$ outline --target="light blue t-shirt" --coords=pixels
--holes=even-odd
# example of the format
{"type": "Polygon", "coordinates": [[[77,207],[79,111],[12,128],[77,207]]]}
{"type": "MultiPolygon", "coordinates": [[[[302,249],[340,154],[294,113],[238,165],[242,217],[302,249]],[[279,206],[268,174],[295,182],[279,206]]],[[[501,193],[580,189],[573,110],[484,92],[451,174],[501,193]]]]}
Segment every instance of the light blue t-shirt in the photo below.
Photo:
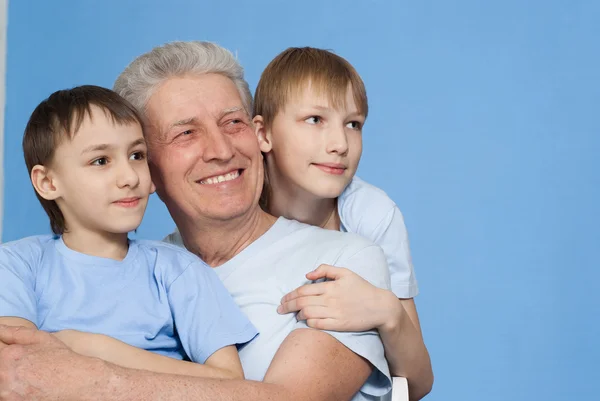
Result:
{"type": "MultiPolygon", "coordinates": [[[[386,289],[390,288],[389,274],[385,257],[380,247],[358,235],[323,229],[280,217],[268,231],[227,262],[214,269],[237,303],[258,329],[261,335],[239,351],[246,379],[262,381],[276,352],[285,339],[294,329],[307,328],[305,321],[297,322],[295,314],[278,314],[276,309],[284,295],[302,285],[309,283],[305,275],[323,263],[347,268],[355,272],[377,287],[386,289]]],[[[357,401],[372,400],[389,392],[391,388],[391,380],[382,342],[376,329],[365,332],[327,332],[355,353],[369,361],[374,367],[373,373],[352,400],[357,401]]],[[[177,231],[167,237],[165,241],[184,246],[180,235],[177,231]]]]}
{"type": "Polygon", "coordinates": [[[31,321],[41,330],[52,332],[68,329],[104,334],[136,347],[178,359],[188,357],[195,362],[202,363],[217,350],[229,345],[246,343],[256,336],[257,330],[237,306],[213,270],[194,255],[178,247],[155,241],[130,240],[127,256],[121,261],[86,255],[69,249],[60,237],[46,236],[36,236],[0,245],[0,316],[20,317],[31,321]]]}
{"type": "Polygon", "coordinates": [[[387,259],[391,280],[391,289],[398,298],[414,298],[418,293],[418,288],[410,252],[409,240],[403,217],[398,207],[387,195],[384,191],[355,176],[338,199],[338,210],[341,221],[341,230],[363,236],[381,247],[387,259]]]}

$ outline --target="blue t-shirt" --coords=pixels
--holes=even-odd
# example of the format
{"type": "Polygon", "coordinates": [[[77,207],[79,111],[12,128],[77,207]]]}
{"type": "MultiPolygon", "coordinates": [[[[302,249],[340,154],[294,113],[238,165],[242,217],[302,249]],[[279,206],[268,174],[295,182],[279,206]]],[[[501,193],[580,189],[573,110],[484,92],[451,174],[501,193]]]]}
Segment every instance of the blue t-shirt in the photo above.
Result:
{"type": "Polygon", "coordinates": [[[403,217],[399,209],[384,191],[355,176],[338,199],[338,210],[341,222],[341,231],[351,232],[362,236],[380,246],[383,250],[387,260],[391,281],[391,289],[398,298],[414,298],[418,293],[418,288],[411,257],[408,236],[403,217]]]}
{"type": "Polygon", "coordinates": [[[47,236],[35,236],[0,245],[0,316],[24,318],[32,322],[41,330],[52,332],[68,329],[104,334],[139,348],[178,359],[188,357],[195,362],[202,363],[217,350],[229,345],[241,345],[251,340],[258,332],[237,306],[213,270],[196,256],[178,247],[155,241],[130,240],[127,256],[121,261],[87,255],[68,249],[61,237],[47,236]]]}

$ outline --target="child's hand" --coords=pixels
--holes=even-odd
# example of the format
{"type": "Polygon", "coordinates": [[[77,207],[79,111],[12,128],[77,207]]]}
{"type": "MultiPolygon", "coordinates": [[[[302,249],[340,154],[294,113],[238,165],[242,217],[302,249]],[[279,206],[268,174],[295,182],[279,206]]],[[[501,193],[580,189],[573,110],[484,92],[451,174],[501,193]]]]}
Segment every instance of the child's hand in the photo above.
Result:
{"type": "Polygon", "coordinates": [[[321,265],[314,271],[305,275],[310,281],[325,278],[332,281],[313,283],[302,286],[284,296],[277,310],[280,314],[298,312],[297,320],[306,320],[308,326],[317,329],[339,331],[355,331],[359,332],[374,329],[378,329],[398,313],[398,300],[392,292],[377,288],[352,271],[328,265],[321,265]]]}

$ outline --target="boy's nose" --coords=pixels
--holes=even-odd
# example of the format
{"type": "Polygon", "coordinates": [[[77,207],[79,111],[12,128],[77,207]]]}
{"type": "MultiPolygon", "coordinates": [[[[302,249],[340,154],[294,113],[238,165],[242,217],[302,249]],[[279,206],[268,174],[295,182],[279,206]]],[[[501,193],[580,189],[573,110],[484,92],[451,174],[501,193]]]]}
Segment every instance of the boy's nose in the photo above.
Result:
{"type": "Polygon", "coordinates": [[[139,183],[139,176],[136,170],[128,163],[125,163],[121,166],[119,166],[120,171],[117,179],[117,183],[118,187],[122,188],[127,187],[136,187],[139,183]]]}
{"type": "Polygon", "coordinates": [[[340,128],[335,128],[330,131],[328,136],[327,149],[327,153],[336,153],[340,155],[345,155],[348,151],[348,144],[346,132],[344,125],[340,128]]]}

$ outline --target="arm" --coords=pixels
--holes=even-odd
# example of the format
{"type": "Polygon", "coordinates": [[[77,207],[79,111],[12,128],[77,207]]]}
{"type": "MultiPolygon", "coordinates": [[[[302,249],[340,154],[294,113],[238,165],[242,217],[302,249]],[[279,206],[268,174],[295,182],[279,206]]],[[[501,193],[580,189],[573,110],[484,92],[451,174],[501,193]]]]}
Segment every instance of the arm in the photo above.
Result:
{"type": "MultiPolygon", "coordinates": [[[[24,327],[36,330],[38,328],[33,323],[26,319],[14,317],[0,317],[0,325],[13,326],[20,327],[24,327]]],[[[0,350],[7,346],[0,339],[0,350]]]]}
{"type": "Polygon", "coordinates": [[[419,400],[427,395],[431,390],[433,383],[433,373],[430,358],[422,337],[416,307],[413,299],[397,299],[394,294],[388,294],[390,306],[390,318],[378,327],[380,335],[384,344],[385,352],[393,376],[404,377],[408,380],[410,401],[419,400]]]}
{"type": "Polygon", "coordinates": [[[146,370],[159,373],[165,373],[203,377],[223,378],[228,379],[235,378],[244,379],[243,371],[237,350],[234,346],[226,346],[216,351],[202,364],[175,359],[138,348],[108,336],[97,334],[87,333],[71,330],[65,330],[52,334],[67,345],[70,349],[79,354],[90,357],[98,358],[122,367],[134,369],[146,370]]]}
{"type": "Polygon", "coordinates": [[[408,381],[411,400],[419,400],[430,392],[433,381],[433,375],[429,356],[421,335],[418,317],[413,299],[399,300],[391,291],[375,287],[355,273],[347,269],[325,265],[321,265],[317,270],[306,275],[309,280],[316,280],[324,278],[332,281],[304,285],[286,295],[278,309],[279,313],[298,312],[297,320],[306,320],[308,326],[324,330],[347,331],[362,331],[377,329],[384,345],[386,358],[393,376],[406,377],[408,381]]]}
{"type": "MultiPolygon", "coordinates": [[[[15,326],[37,329],[37,304],[34,290],[35,282],[34,266],[38,256],[39,249],[34,246],[35,241],[27,240],[21,241],[0,246],[0,325],[15,326]]],[[[4,346],[0,341],[0,349],[4,346]]]]}
{"type": "Polygon", "coordinates": [[[372,370],[370,364],[327,333],[309,329],[298,329],[291,333],[282,344],[274,358],[263,382],[239,380],[225,380],[161,374],[138,370],[127,369],[92,358],[83,357],[71,351],[53,337],[41,331],[17,330],[0,326],[0,341],[19,346],[7,352],[10,347],[0,352],[0,401],[8,400],[17,395],[27,393],[30,399],[43,400],[65,399],[86,401],[100,399],[110,401],[132,401],[143,400],[178,401],[183,399],[192,401],[245,401],[282,400],[291,401],[348,400],[357,392],[372,370]]]}
{"type": "Polygon", "coordinates": [[[30,328],[35,329],[37,329],[36,325],[30,321],[26,319],[15,317],[0,317],[0,325],[13,326],[18,326],[30,328]]]}

